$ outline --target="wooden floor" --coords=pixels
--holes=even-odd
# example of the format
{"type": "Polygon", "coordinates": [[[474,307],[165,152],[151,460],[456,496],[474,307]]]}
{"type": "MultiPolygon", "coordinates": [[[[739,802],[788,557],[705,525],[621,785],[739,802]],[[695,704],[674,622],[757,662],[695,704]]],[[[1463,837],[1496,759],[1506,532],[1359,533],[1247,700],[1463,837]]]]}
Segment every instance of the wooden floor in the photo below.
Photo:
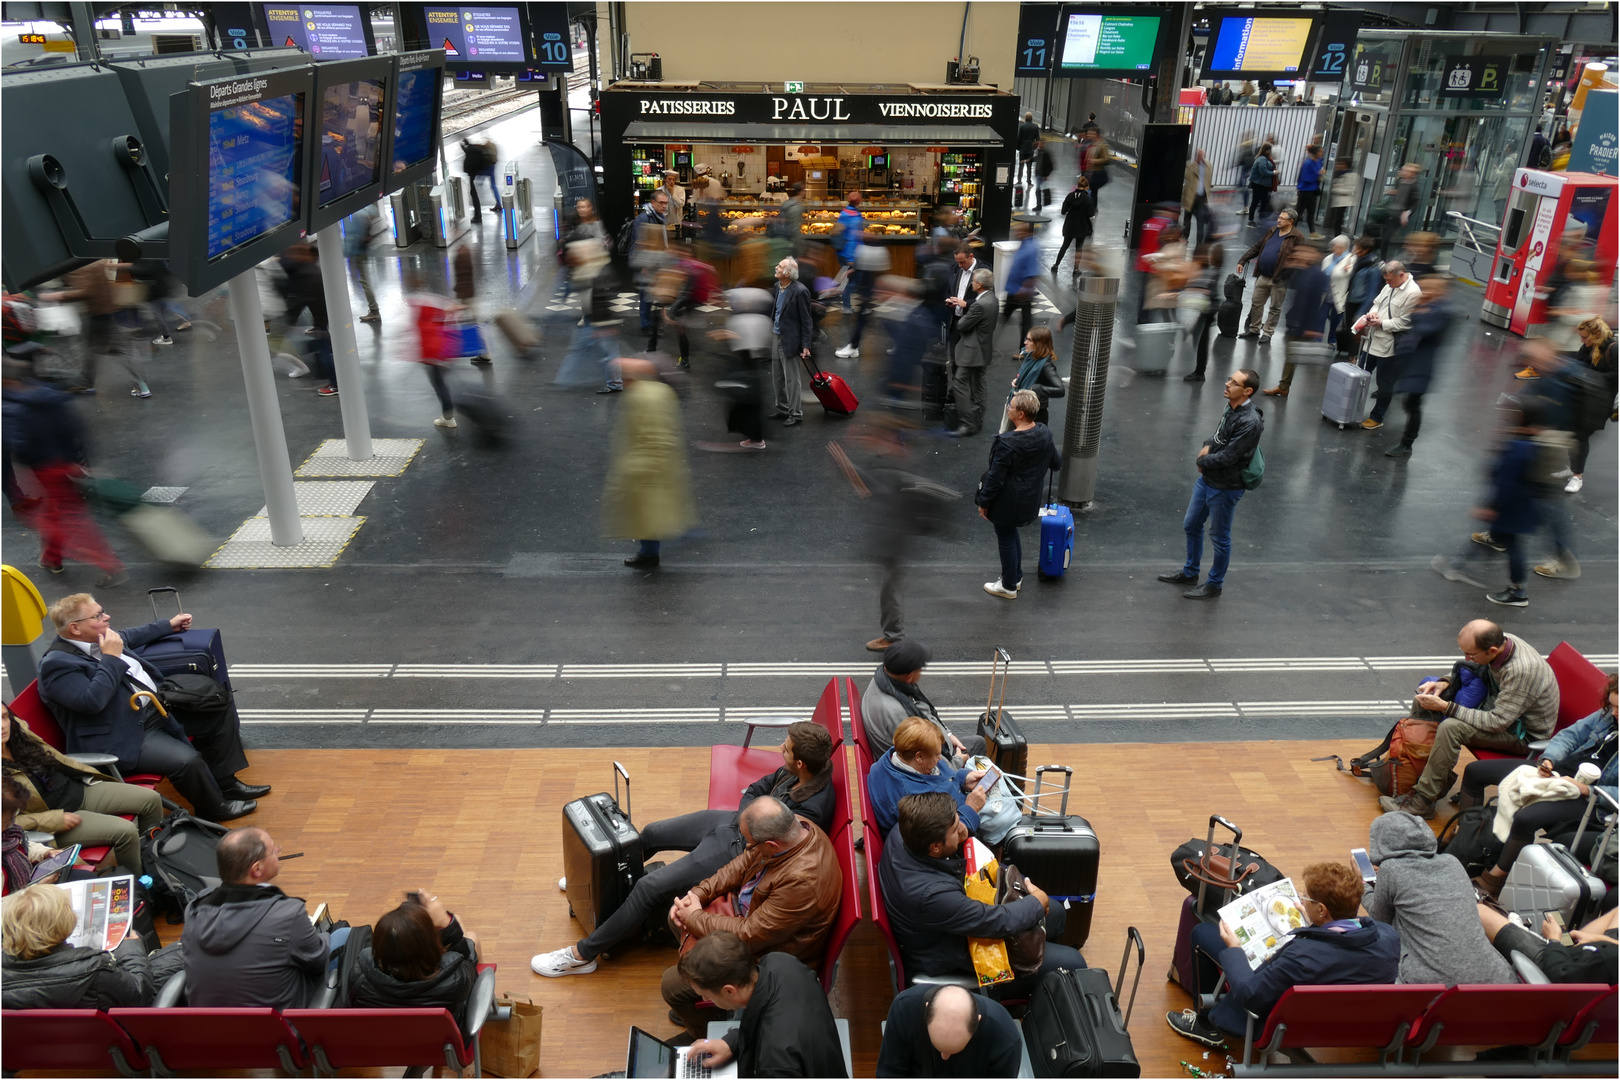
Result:
{"type": "MultiPolygon", "coordinates": [[[[286,851],[306,854],[285,864],[278,885],[355,923],[371,923],[412,888],[432,889],[483,941],[486,957],[498,961],[500,991],[531,998],[545,1009],[541,1070],[544,1076],[589,1076],[623,1068],[626,1032],[632,1022],[661,1036],[674,1035],[658,990],[660,971],[675,960],[673,950],[637,946],[615,956],[592,975],[550,980],[530,973],[529,956],[574,942],[581,934],[556,883],[561,873],[561,807],[571,799],[611,788],[611,760],[621,760],[633,778],[633,818],[642,823],[704,807],[709,777],[706,748],[605,750],[255,751],[248,780],[276,785],[250,821],[268,829],[286,851]]],[[[1211,812],[1226,816],[1244,828],[1244,843],[1262,852],[1286,874],[1364,846],[1377,806],[1372,788],[1311,757],[1362,753],[1364,743],[1287,742],[1031,746],[1030,763],[1065,763],[1076,769],[1070,810],[1089,818],[1101,839],[1102,859],[1093,932],[1084,952],[1090,964],[1117,972],[1128,926],[1138,927],[1147,943],[1146,966],[1130,1027],[1145,1076],[1183,1076],[1182,1061],[1219,1072],[1226,1062],[1169,1032],[1163,1014],[1188,1004],[1187,995],[1166,979],[1183,892],[1167,864],[1170,850],[1193,835],[1204,836],[1211,812]]],[[[882,940],[867,921],[847,946],[832,1002],[835,1015],[850,1018],[856,1076],[873,1076],[882,1021],[891,998],[882,940]]],[[[180,929],[159,927],[167,941],[180,929]]]]}

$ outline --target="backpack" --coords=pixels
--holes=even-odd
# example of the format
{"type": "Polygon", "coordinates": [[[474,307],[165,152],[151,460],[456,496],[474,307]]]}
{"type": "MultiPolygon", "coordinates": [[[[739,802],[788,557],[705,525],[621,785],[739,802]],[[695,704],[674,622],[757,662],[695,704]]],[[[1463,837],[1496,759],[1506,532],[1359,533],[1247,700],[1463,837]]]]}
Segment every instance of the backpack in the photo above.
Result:
{"type": "Polygon", "coordinates": [[[205,890],[220,884],[216,852],[219,842],[230,830],[223,825],[197,818],[185,811],[177,809],[142,839],[142,860],[146,873],[153,881],[148,891],[154,912],[164,910],[170,924],[183,923],[187,907],[205,890]]]}
{"type": "Polygon", "coordinates": [[[721,299],[721,291],[718,276],[712,265],[697,260],[683,260],[683,267],[688,273],[690,281],[690,293],[692,302],[698,304],[715,304],[721,299]]]}
{"type": "Polygon", "coordinates": [[[1380,746],[1350,762],[1350,771],[1353,775],[1370,777],[1380,794],[1397,797],[1410,791],[1421,775],[1432,750],[1438,726],[1438,721],[1404,718],[1396,723],[1380,746]]]}
{"type": "Polygon", "coordinates": [[[1241,275],[1234,273],[1226,277],[1223,287],[1224,300],[1241,303],[1244,297],[1245,287],[1245,281],[1241,275]]]}
{"type": "Polygon", "coordinates": [[[1550,144],[1544,144],[1538,154],[1534,163],[1535,167],[1541,169],[1546,169],[1550,167],[1552,162],[1552,156],[1550,144]]]}
{"type": "Polygon", "coordinates": [[[1265,460],[1261,448],[1257,445],[1249,463],[1244,468],[1241,475],[1241,479],[1244,490],[1251,491],[1256,489],[1262,484],[1265,468],[1265,460]]]}
{"type": "Polygon", "coordinates": [[[1505,845],[1494,834],[1493,825],[1497,812],[1497,800],[1493,798],[1488,803],[1463,810],[1450,820],[1437,837],[1437,848],[1440,853],[1453,856],[1460,862],[1471,877],[1477,876],[1496,863],[1505,845]]]}
{"type": "Polygon", "coordinates": [[[632,216],[622,224],[615,237],[613,248],[613,252],[616,256],[627,258],[633,245],[635,237],[636,217],[632,216]]]}

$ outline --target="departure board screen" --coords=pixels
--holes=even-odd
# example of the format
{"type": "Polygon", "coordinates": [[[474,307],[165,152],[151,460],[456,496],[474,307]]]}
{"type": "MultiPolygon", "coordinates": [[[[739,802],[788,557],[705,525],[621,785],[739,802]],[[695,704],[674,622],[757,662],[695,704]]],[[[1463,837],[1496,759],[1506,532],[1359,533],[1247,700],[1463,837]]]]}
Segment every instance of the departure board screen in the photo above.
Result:
{"type": "Polygon", "coordinates": [[[291,94],[211,110],[208,119],[208,210],[207,257],[211,260],[301,216],[302,142],[306,94],[291,94]]]}
{"type": "Polygon", "coordinates": [[[381,120],[384,109],[385,88],[383,79],[363,79],[326,87],[323,103],[318,203],[324,205],[380,179],[383,147],[381,120]]]}
{"type": "Polygon", "coordinates": [[[1060,71],[1076,74],[1147,71],[1152,70],[1162,17],[1156,14],[1111,14],[1100,12],[1072,12],[1067,15],[1059,60],[1060,71]]]}
{"type": "Polygon", "coordinates": [[[1259,74],[1288,74],[1300,72],[1307,62],[1306,52],[1314,25],[1313,17],[1256,17],[1244,15],[1229,15],[1221,18],[1207,66],[1207,73],[1259,74]]]}
{"type": "Polygon", "coordinates": [[[299,5],[265,4],[264,10],[271,41],[275,46],[295,47],[303,49],[317,59],[348,59],[368,56],[369,52],[364,23],[365,16],[359,5],[299,5]]]}
{"type": "Polygon", "coordinates": [[[440,7],[427,6],[425,12],[428,47],[445,50],[447,62],[507,64],[527,64],[528,58],[525,23],[518,8],[513,6],[440,7]]]}
{"type": "Polygon", "coordinates": [[[428,158],[432,152],[436,107],[443,70],[434,66],[401,72],[397,98],[393,151],[393,172],[398,173],[428,158]]]}

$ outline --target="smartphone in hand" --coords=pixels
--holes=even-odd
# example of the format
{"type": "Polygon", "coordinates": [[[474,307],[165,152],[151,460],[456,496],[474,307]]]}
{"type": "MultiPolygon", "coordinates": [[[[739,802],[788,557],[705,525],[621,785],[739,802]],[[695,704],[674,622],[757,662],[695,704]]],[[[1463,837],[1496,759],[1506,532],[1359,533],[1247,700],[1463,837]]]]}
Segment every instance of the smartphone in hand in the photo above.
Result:
{"type": "Polygon", "coordinates": [[[1575,943],[1567,928],[1564,917],[1560,911],[1547,911],[1544,916],[1558,928],[1560,942],[1567,946],[1573,946],[1575,943]]]}
{"type": "Polygon", "coordinates": [[[1371,883],[1376,880],[1376,871],[1365,849],[1358,848],[1351,851],[1352,857],[1364,882],[1371,883]]]}
{"type": "Polygon", "coordinates": [[[986,793],[1001,777],[1001,772],[996,766],[992,766],[985,771],[983,776],[977,785],[976,790],[986,793]]]}

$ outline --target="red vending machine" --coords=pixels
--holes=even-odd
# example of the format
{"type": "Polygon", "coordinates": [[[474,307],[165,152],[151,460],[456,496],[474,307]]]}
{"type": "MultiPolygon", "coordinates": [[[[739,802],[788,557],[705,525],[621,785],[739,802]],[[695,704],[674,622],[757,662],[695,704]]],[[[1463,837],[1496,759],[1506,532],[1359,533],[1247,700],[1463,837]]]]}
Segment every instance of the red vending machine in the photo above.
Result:
{"type": "Polygon", "coordinates": [[[1546,321],[1544,293],[1558,263],[1573,258],[1594,261],[1601,283],[1613,284],[1620,233],[1617,227],[1616,189],[1620,182],[1614,177],[1588,173],[1561,173],[1522,168],[1516,171],[1504,215],[1501,235],[1482,310],[1483,320],[1522,335],[1546,321]]]}

